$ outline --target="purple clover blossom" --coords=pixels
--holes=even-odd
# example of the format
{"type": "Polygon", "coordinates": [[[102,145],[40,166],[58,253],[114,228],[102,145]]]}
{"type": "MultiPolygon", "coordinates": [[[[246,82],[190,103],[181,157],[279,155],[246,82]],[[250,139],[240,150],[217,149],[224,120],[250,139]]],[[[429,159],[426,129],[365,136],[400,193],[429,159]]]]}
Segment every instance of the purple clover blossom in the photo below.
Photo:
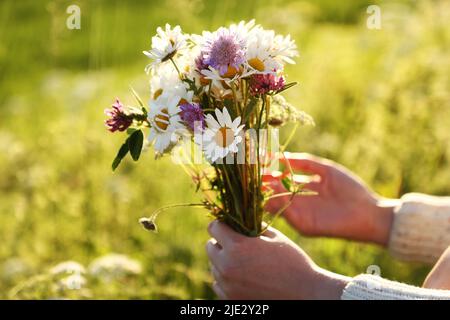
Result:
{"type": "Polygon", "coordinates": [[[105,109],[105,113],[110,119],[105,120],[105,124],[109,131],[113,132],[117,131],[125,131],[132,123],[132,117],[127,114],[126,113],[121,103],[117,97],[116,102],[113,104],[111,109],[105,109]]]}
{"type": "Polygon", "coordinates": [[[196,131],[196,125],[198,130],[199,129],[203,130],[206,126],[204,113],[199,104],[195,103],[185,103],[180,106],[181,111],[180,114],[181,119],[187,124],[187,125],[192,131],[196,131]],[[200,127],[201,124],[201,128],[200,127]]]}
{"type": "Polygon", "coordinates": [[[225,28],[220,28],[211,38],[206,41],[203,51],[203,59],[204,64],[208,65],[219,71],[220,75],[227,73],[229,67],[232,67],[238,70],[240,66],[245,60],[245,42],[235,33],[225,28]]]}
{"type": "Polygon", "coordinates": [[[280,90],[284,87],[285,83],[285,79],[281,76],[277,77],[276,75],[272,74],[256,74],[252,76],[250,84],[250,92],[253,96],[266,94],[270,92],[280,90]]]}

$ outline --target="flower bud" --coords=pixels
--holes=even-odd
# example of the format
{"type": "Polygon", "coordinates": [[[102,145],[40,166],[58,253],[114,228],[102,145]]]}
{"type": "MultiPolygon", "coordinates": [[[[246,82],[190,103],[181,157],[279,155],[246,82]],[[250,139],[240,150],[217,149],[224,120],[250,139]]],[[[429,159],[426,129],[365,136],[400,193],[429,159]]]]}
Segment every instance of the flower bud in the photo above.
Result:
{"type": "Polygon", "coordinates": [[[149,218],[144,217],[139,219],[139,223],[147,230],[150,231],[157,232],[157,227],[153,220],[149,218]]]}

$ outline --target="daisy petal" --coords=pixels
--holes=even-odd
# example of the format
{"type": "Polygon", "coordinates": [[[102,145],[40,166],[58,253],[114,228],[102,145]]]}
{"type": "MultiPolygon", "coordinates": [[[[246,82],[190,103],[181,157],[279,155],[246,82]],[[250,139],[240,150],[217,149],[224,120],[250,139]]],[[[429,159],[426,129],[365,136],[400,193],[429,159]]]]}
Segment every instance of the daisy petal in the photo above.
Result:
{"type": "Polygon", "coordinates": [[[206,119],[205,119],[207,124],[209,128],[214,129],[220,129],[221,126],[219,124],[214,118],[211,114],[207,114],[209,115],[206,115],[206,119]]]}
{"type": "MultiPolygon", "coordinates": [[[[224,120],[223,113],[217,108],[215,109],[215,113],[218,123],[219,121],[220,127],[224,127],[226,126],[224,120]]],[[[226,110],[226,108],[223,109],[226,110]]]]}
{"type": "Polygon", "coordinates": [[[155,130],[154,128],[150,128],[150,130],[149,134],[147,138],[148,142],[150,142],[154,140],[155,136],[155,130]]]}
{"type": "Polygon", "coordinates": [[[241,117],[239,116],[233,120],[231,127],[232,128],[235,130],[237,130],[239,125],[241,121],[241,117]]]}
{"type": "MultiPolygon", "coordinates": [[[[232,126],[232,121],[228,111],[226,107],[224,107],[222,113],[225,126],[228,126],[226,127],[231,128],[232,126]]],[[[240,117],[238,117],[239,119],[239,123],[240,121],[240,117]]]]}
{"type": "Polygon", "coordinates": [[[162,153],[167,149],[171,142],[171,134],[166,134],[160,139],[159,140],[160,142],[159,147],[160,145],[160,150],[158,150],[162,153]]]}
{"type": "Polygon", "coordinates": [[[235,134],[238,134],[245,126],[245,124],[244,124],[240,126],[235,130],[235,134]]]}

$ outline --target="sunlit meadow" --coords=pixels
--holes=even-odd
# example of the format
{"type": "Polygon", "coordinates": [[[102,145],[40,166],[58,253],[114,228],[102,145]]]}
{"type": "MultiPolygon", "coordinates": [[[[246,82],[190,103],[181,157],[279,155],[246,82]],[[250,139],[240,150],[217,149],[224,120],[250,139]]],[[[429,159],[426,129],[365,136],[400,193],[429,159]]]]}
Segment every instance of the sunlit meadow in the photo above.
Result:
{"type": "MultiPolygon", "coordinates": [[[[290,33],[297,42],[301,54],[297,64],[287,68],[288,78],[300,83],[286,95],[290,101],[313,116],[317,126],[300,128],[288,149],[292,151],[307,151],[341,162],[363,177],[373,189],[387,197],[398,197],[406,192],[416,191],[439,195],[450,195],[450,18],[450,1],[309,1],[253,0],[201,1],[197,0],[125,1],[3,0],[0,5],[0,145],[3,149],[0,156],[0,298],[88,298],[143,299],[214,298],[204,246],[208,238],[206,227],[210,219],[205,210],[190,208],[167,211],[159,219],[159,234],[148,233],[138,223],[139,218],[166,204],[199,201],[201,194],[196,194],[187,176],[168,159],[155,161],[152,152],[145,153],[139,164],[126,160],[114,174],[109,166],[122,140],[105,130],[103,110],[112,104],[114,95],[118,95],[127,103],[134,103],[127,85],[132,85],[144,99],[148,99],[148,80],[143,70],[148,61],[141,51],[147,50],[156,27],[165,23],[180,24],[184,31],[192,33],[251,18],[280,33],[290,33]],[[366,28],[367,6],[378,3],[382,14],[382,25],[379,31],[366,28]],[[81,9],[81,30],[68,30],[66,7],[76,3],[81,9]]],[[[309,239],[300,236],[280,219],[275,225],[302,246],[320,266],[351,276],[365,272],[370,265],[379,265],[383,277],[420,285],[430,267],[396,262],[384,250],[374,246],[331,239],[309,239]]]]}

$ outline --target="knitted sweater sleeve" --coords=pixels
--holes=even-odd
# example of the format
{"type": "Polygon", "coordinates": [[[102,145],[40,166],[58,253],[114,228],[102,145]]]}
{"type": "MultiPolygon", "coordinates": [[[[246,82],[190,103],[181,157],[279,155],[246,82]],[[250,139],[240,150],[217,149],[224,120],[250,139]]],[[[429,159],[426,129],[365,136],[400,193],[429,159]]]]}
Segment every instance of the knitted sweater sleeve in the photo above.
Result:
{"type": "Polygon", "coordinates": [[[347,285],[341,297],[342,300],[450,300],[450,290],[439,290],[416,287],[384,279],[378,276],[367,274],[363,274],[353,278],[347,285]]]}
{"type": "Polygon", "coordinates": [[[391,254],[400,260],[422,262],[434,264],[450,244],[450,197],[437,197],[421,194],[411,193],[403,196],[400,203],[394,211],[394,218],[388,246],[391,254]]]}
{"type": "MultiPolygon", "coordinates": [[[[435,263],[450,244],[450,197],[436,197],[420,194],[405,194],[394,211],[394,218],[388,247],[392,255],[400,260],[430,263],[435,263]]],[[[450,299],[450,290],[442,290],[426,289],[384,279],[378,276],[363,274],[352,279],[347,285],[341,297],[344,300],[406,300],[429,299],[450,299]]]]}

